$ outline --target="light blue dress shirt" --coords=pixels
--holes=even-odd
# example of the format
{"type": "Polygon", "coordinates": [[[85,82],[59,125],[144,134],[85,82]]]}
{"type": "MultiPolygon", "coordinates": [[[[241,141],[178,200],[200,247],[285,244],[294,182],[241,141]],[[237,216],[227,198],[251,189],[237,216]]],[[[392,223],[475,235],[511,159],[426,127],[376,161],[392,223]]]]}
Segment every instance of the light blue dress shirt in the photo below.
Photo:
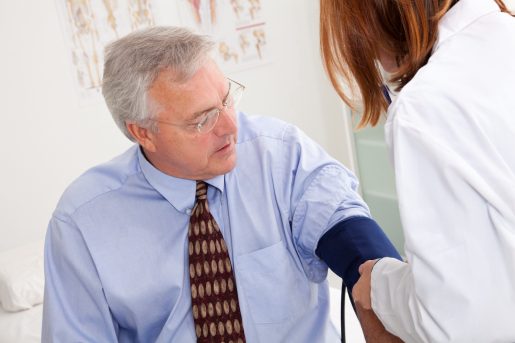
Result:
{"type": "MultiPolygon", "coordinates": [[[[137,145],[120,156],[83,174],[65,191],[49,223],[45,249],[45,267],[46,279],[42,342],[195,342],[188,271],[187,231],[191,209],[194,205],[195,181],[176,178],[160,172],[147,161],[137,145]]],[[[340,342],[339,337],[329,318],[329,295],[327,281],[327,265],[315,255],[318,240],[333,225],[350,217],[369,216],[368,208],[356,192],[357,182],[354,176],[297,128],[275,119],[264,117],[251,117],[238,113],[237,166],[229,173],[207,180],[210,209],[222,232],[227,244],[234,269],[245,334],[248,343],[261,342],[340,342]]]]}

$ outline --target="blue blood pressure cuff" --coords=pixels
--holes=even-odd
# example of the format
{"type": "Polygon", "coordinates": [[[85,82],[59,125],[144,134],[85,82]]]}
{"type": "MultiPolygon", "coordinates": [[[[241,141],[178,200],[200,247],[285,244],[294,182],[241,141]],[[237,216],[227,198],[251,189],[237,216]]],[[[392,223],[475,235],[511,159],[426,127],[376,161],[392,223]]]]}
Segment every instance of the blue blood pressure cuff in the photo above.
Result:
{"type": "Polygon", "coordinates": [[[316,253],[328,266],[332,271],[342,278],[344,283],[350,292],[360,276],[358,270],[360,265],[365,261],[384,257],[390,257],[403,260],[391,242],[380,227],[373,219],[366,217],[352,217],[337,224],[327,231],[320,239],[317,246],[316,253]]]}

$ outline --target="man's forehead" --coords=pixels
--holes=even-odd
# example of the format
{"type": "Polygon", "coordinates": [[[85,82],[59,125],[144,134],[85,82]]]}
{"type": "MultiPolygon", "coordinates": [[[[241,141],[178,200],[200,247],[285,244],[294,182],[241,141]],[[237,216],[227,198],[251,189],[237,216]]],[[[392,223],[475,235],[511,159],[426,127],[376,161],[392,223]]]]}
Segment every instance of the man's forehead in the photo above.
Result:
{"type": "Polygon", "coordinates": [[[163,69],[158,75],[149,92],[150,97],[157,105],[159,116],[165,115],[165,120],[169,120],[171,114],[177,120],[193,120],[197,116],[208,110],[218,107],[228,89],[228,81],[214,62],[202,65],[188,80],[180,82],[176,81],[176,72],[171,68],[163,69]]]}

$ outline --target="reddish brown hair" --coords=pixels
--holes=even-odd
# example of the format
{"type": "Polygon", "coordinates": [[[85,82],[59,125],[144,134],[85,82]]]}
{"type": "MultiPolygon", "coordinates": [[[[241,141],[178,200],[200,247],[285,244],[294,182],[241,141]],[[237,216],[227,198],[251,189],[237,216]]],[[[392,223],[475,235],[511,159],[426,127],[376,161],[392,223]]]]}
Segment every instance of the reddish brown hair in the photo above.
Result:
{"type": "MultiPolygon", "coordinates": [[[[390,80],[397,86],[396,90],[402,89],[414,76],[419,69],[427,63],[438,34],[438,22],[453,4],[453,0],[320,0],[320,38],[321,50],[324,66],[334,87],[343,101],[351,107],[355,108],[352,98],[346,94],[342,81],[347,82],[352,92],[358,89],[364,106],[359,128],[370,124],[375,126],[388,105],[382,91],[383,80],[378,65],[378,58],[382,52],[395,57],[400,67],[390,80]]],[[[508,12],[506,5],[500,0],[495,0],[503,12],[508,12]]]]}

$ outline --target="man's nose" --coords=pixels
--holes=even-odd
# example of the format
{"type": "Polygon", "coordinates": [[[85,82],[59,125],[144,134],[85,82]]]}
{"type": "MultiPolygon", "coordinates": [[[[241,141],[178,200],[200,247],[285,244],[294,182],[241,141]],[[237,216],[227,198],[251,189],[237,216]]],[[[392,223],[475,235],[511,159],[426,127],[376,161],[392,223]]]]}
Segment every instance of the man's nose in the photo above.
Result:
{"type": "Polygon", "coordinates": [[[235,109],[231,108],[232,109],[223,109],[220,113],[218,120],[214,128],[214,133],[219,136],[230,134],[234,134],[237,130],[236,116],[235,109]]]}

